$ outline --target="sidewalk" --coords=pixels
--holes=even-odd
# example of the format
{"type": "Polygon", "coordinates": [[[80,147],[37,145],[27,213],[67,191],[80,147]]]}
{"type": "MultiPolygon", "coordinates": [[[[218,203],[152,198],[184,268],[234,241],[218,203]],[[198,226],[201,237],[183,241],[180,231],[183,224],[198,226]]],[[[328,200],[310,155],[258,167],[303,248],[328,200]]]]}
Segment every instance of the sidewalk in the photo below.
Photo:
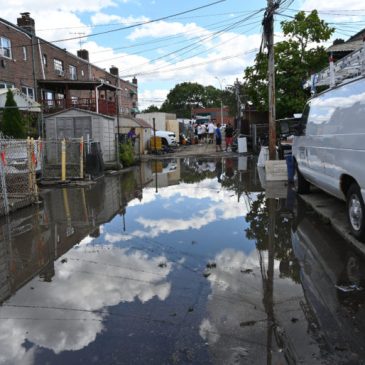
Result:
{"type": "Polygon", "coordinates": [[[225,147],[223,142],[223,151],[216,151],[216,147],[215,144],[211,144],[203,143],[205,144],[183,145],[177,147],[175,151],[170,153],[156,154],[150,154],[141,156],[141,160],[147,160],[159,158],[165,159],[166,158],[189,157],[199,156],[204,157],[236,157],[239,155],[235,152],[224,152],[225,147]]]}
{"type": "Polygon", "coordinates": [[[320,215],[326,219],[330,220],[331,225],[335,231],[339,234],[348,242],[356,248],[360,252],[365,255],[365,243],[358,241],[355,237],[350,234],[350,227],[346,215],[346,203],[319,190],[313,190],[310,194],[300,195],[300,198],[309,205],[320,215]]]}

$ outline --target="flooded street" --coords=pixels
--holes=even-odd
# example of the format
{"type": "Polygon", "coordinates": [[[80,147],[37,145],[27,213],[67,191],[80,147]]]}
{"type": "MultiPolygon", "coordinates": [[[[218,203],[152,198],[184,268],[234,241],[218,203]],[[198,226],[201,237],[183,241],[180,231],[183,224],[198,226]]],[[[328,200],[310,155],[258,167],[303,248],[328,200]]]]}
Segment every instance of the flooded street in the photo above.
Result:
{"type": "Polygon", "coordinates": [[[43,204],[16,212],[0,225],[0,364],[69,364],[365,364],[365,273],[364,258],[355,251],[312,211],[287,186],[283,199],[266,198],[254,160],[250,157],[202,159],[192,158],[147,162],[123,174],[111,176],[84,188],[60,188],[43,190],[43,204]]]}

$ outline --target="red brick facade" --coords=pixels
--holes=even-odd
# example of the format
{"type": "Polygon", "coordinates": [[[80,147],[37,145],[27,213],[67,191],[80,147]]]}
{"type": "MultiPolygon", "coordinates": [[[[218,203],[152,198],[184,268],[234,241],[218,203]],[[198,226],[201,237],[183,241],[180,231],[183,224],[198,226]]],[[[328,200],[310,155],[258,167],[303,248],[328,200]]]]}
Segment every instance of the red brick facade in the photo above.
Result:
{"type": "MultiPolygon", "coordinates": [[[[86,60],[70,53],[36,36],[29,31],[29,26],[26,30],[0,18],[0,87],[6,87],[13,86],[22,90],[40,102],[51,104],[48,99],[59,99],[59,105],[66,107],[82,99],[94,100],[94,105],[97,96],[103,101],[109,102],[119,106],[119,113],[128,115],[133,114],[138,106],[138,92],[137,79],[130,82],[121,79],[115,74],[119,70],[114,68],[114,75],[90,63],[86,60]],[[102,81],[105,85],[96,91],[96,88],[102,81]],[[115,102],[117,93],[119,97],[118,103],[115,102]],[[116,88],[120,88],[118,92],[116,88]]],[[[18,19],[18,24],[29,24],[29,21],[34,23],[33,19],[29,17],[29,13],[23,13],[22,17],[18,19]]]]}

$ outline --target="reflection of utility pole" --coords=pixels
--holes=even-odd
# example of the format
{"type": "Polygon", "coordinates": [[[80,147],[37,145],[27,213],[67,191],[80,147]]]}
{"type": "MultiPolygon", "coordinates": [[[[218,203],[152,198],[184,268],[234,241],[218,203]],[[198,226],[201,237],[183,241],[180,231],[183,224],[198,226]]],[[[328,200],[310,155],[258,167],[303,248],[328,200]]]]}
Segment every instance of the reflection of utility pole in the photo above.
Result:
{"type": "Polygon", "coordinates": [[[155,165],[155,193],[158,193],[158,182],[157,167],[157,160],[154,161],[155,165]]]}
{"type": "Polygon", "coordinates": [[[275,227],[276,223],[275,216],[275,206],[276,200],[272,198],[267,198],[269,220],[268,235],[268,265],[267,274],[264,297],[265,302],[264,303],[267,315],[267,364],[272,364],[272,353],[271,349],[272,345],[272,337],[275,324],[273,302],[273,289],[274,267],[274,260],[275,238],[275,227]]]}

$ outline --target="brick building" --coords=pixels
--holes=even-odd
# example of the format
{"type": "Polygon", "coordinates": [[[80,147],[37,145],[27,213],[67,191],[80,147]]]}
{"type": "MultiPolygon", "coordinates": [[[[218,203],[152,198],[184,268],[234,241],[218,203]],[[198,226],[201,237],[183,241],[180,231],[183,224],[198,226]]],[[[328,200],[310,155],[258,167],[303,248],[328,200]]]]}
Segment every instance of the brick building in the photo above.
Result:
{"type": "Polygon", "coordinates": [[[75,55],[51,43],[36,36],[35,29],[35,23],[28,13],[21,13],[21,17],[17,18],[17,26],[0,18],[0,88],[18,88],[25,94],[42,104],[44,114],[53,113],[60,110],[75,107],[113,116],[119,115],[132,116],[138,111],[138,90],[137,79],[134,78],[132,82],[120,79],[117,67],[112,66],[108,72],[90,63],[87,50],[80,50],[75,55]]]}

